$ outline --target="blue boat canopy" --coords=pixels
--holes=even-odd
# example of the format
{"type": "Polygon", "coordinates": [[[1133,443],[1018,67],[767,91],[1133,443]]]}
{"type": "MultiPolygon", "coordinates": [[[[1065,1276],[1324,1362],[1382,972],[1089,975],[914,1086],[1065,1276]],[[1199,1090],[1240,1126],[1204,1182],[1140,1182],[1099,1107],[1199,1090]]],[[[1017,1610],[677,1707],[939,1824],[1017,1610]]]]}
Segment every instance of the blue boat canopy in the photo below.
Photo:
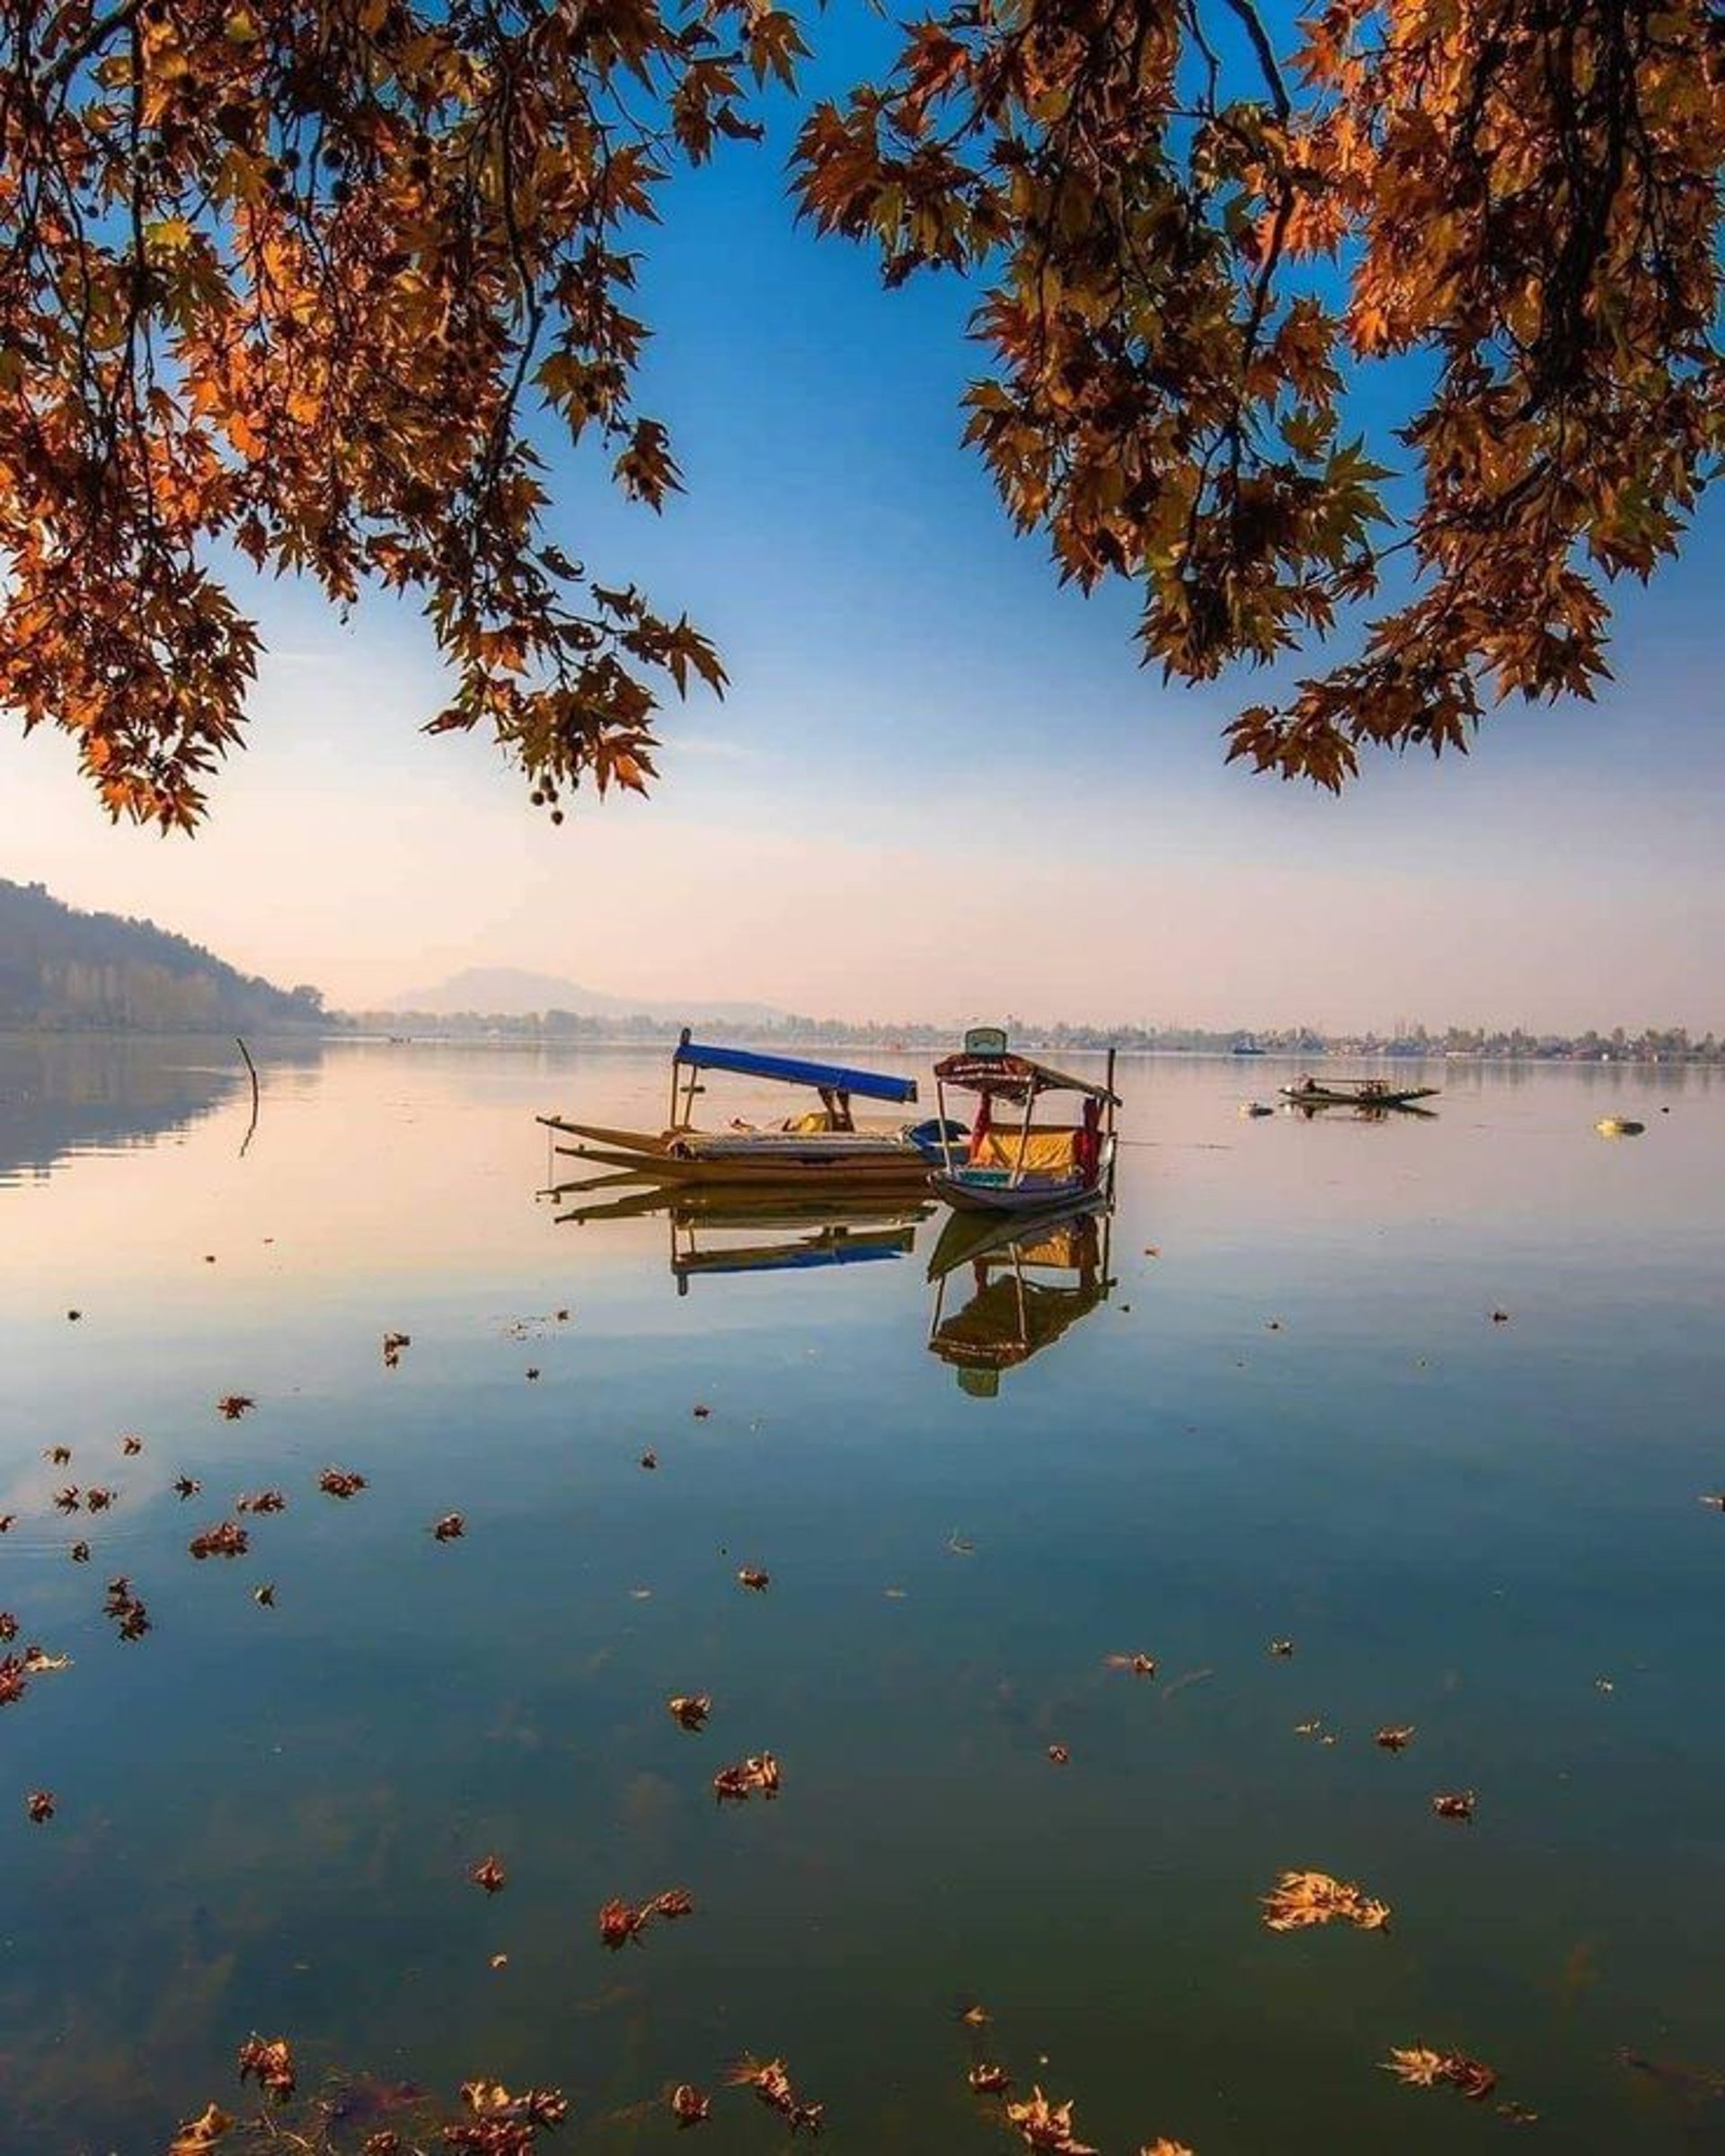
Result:
{"type": "Polygon", "coordinates": [[[918,1097],[916,1080],[743,1049],[694,1042],[685,1034],[675,1051],[673,1062],[697,1069],[721,1070],[861,1097],[899,1102],[915,1102],[918,1097]]]}

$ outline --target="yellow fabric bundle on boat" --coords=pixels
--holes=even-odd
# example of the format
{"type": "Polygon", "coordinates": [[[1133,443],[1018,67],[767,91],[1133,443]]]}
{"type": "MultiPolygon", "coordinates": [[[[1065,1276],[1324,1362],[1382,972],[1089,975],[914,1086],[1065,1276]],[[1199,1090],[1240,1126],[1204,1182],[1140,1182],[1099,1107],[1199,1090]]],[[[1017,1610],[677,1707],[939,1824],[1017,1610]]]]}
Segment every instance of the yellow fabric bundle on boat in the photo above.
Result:
{"type": "Polygon", "coordinates": [[[1061,1172],[1071,1169],[1075,1164],[1075,1145],[1081,1134],[1076,1128],[1037,1128],[1025,1135],[1014,1130],[995,1128],[983,1134],[975,1143],[971,1164],[992,1169],[1061,1172]]]}

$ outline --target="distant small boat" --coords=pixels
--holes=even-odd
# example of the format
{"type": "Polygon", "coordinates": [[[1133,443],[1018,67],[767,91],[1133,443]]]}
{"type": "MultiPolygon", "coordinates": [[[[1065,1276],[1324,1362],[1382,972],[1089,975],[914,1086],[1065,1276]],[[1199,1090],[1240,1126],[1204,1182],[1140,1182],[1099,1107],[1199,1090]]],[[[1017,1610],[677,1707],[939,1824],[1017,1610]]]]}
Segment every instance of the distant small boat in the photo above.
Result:
{"type": "Polygon", "coordinates": [[[1262,1056],[1267,1052],[1252,1038],[1248,1037],[1234,1043],[1229,1052],[1234,1056],[1262,1056]]]}
{"type": "Polygon", "coordinates": [[[1241,1103],[1237,1113],[1243,1118],[1261,1118],[1272,1116],[1275,1111],[1271,1107],[1264,1103],[1255,1100],[1241,1103]]]}
{"type": "Polygon", "coordinates": [[[1647,1127],[1642,1121],[1613,1117],[1600,1119],[1596,1125],[1596,1130],[1601,1136],[1613,1138],[1642,1135],[1647,1127]]]}
{"type": "Polygon", "coordinates": [[[1436,1096],[1441,1089],[1431,1087],[1393,1087],[1382,1079],[1369,1079],[1330,1084],[1308,1077],[1278,1090],[1283,1099],[1304,1108],[1335,1105],[1380,1109],[1401,1108],[1436,1096]]]}

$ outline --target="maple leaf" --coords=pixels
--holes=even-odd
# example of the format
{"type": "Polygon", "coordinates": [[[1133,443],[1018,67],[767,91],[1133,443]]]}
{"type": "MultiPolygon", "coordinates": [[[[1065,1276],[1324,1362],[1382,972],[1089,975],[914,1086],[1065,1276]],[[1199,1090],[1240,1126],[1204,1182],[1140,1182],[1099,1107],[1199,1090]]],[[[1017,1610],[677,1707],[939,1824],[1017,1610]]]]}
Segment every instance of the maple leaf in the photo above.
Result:
{"type": "Polygon", "coordinates": [[[232,2129],[235,2121],[212,2101],[201,2113],[180,2125],[168,2148],[167,2156],[198,2156],[210,2149],[232,2129]]]}
{"type": "Polygon", "coordinates": [[[56,1800],[53,1793],[46,1790],[37,1790],[29,1793],[26,1801],[27,1815],[33,1824],[46,1824],[53,1819],[56,1809],[56,1800]]]}
{"type": "Polygon", "coordinates": [[[703,1729],[711,1711],[712,1702],[710,1695],[674,1695],[667,1701],[668,1711],[680,1727],[686,1730],[697,1732],[703,1729]]]}
{"type": "Polygon", "coordinates": [[[1390,1913],[1387,1904],[1366,1895],[1358,1886],[1315,1871],[1284,1871],[1272,1893],[1264,1898],[1265,1923],[1271,1931],[1287,1931],[1342,1921],[1365,1930],[1382,1930],[1387,1926],[1390,1913]]]}
{"type": "Polygon", "coordinates": [[[1415,1734],[1414,1726],[1386,1726],[1376,1731],[1375,1742],[1379,1747],[1393,1752],[1398,1752],[1405,1748],[1411,1741],[1415,1734]]]}
{"type": "Polygon", "coordinates": [[[1052,2156],[1098,2156],[1098,2152],[1077,2140],[1072,2127],[1073,2100],[1056,2106],[1050,2104],[1038,2085],[1022,2103],[1007,2099],[1006,2115],[1028,2149],[1052,2156]]]}
{"type": "Polygon", "coordinates": [[[682,2083],[673,2088],[668,2100],[672,2116],[680,2131],[706,2122],[711,2118],[712,2099],[691,2084],[682,2083]]]}
{"type": "Polygon", "coordinates": [[[249,1396],[239,1394],[233,1394],[221,1397],[217,1403],[218,1412],[226,1418],[230,1420],[238,1419],[256,1406],[255,1400],[249,1396]]]}
{"type": "Polygon", "coordinates": [[[1470,1822],[1474,1815],[1476,1801],[1474,1791],[1438,1794],[1431,1800],[1433,1812],[1441,1818],[1470,1822]]]}
{"type": "Polygon", "coordinates": [[[469,1876],[473,1882],[480,1886],[490,1895],[500,1892],[507,1882],[507,1875],[500,1860],[493,1855],[488,1855],[472,1867],[469,1876]]]}
{"type": "Polygon", "coordinates": [[[444,1542],[462,1538],[464,1534],[464,1516],[458,1513],[451,1513],[438,1519],[430,1529],[437,1542],[444,1542]]]}
{"type": "Polygon", "coordinates": [[[780,1786],[780,1770],[775,1757],[769,1752],[720,1769],[712,1780],[716,1798],[721,1801],[745,1801],[753,1794],[759,1793],[768,1799],[776,1798],[780,1786]]]}
{"type": "Polygon", "coordinates": [[[296,2083],[296,2072],[289,2044],[286,2038],[261,2039],[254,2034],[241,2046],[237,2060],[241,2081],[255,2076],[260,2088],[279,2104],[285,2104],[292,2098],[296,2083]]]}

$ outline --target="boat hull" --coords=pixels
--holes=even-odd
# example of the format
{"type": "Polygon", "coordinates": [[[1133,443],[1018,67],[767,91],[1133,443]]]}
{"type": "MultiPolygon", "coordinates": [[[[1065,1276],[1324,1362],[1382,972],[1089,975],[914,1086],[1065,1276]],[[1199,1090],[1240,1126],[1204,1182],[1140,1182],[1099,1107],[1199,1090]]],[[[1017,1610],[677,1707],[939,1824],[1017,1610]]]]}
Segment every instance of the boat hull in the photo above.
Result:
{"type": "Polygon", "coordinates": [[[1346,1106],[1373,1108],[1400,1108],[1436,1096],[1440,1090],[1432,1086],[1369,1091],[1353,1088],[1284,1086],[1278,1090],[1281,1098],[1297,1106],[1346,1106]]]}

